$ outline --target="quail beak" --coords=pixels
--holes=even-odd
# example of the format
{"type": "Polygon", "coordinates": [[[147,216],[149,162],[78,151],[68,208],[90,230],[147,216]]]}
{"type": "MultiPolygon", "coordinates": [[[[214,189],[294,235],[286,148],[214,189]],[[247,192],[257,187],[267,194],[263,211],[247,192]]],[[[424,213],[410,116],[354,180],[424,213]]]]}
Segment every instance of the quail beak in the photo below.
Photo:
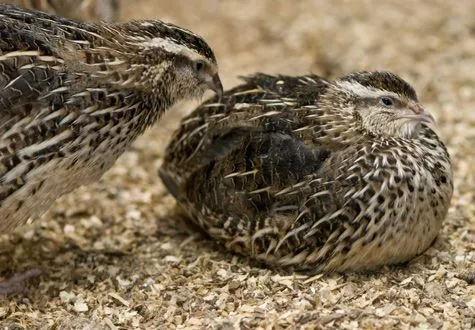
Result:
{"type": "Polygon", "coordinates": [[[219,77],[218,73],[217,73],[212,76],[209,76],[205,81],[208,87],[212,90],[220,97],[222,96],[223,92],[223,87],[219,77]]]}
{"type": "Polygon", "coordinates": [[[409,109],[412,114],[404,115],[400,117],[429,124],[430,125],[436,126],[436,123],[434,118],[430,113],[426,111],[424,107],[418,103],[415,103],[411,105],[410,104],[409,109]]]}

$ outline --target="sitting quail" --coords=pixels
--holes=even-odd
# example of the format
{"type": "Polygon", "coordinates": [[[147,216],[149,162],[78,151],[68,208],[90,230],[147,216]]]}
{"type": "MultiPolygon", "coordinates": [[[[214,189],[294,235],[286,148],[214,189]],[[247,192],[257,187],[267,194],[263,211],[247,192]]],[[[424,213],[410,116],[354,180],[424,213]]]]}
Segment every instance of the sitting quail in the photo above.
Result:
{"type": "Polygon", "coordinates": [[[110,22],[118,19],[120,8],[120,0],[11,0],[2,2],[12,4],[27,8],[35,9],[71,19],[86,21],[106,21],[110,22]]]}
{"type": "Polygon", "coordinates": [[[160,115],[178,101],[202,96],[209,87],[220,94],[222,89],[213,52],[202,38],[185,29],[156,20],[127,22],[119,24],[95,24],[79,23],[33,10],[0,4],[0,232],[5,233],[24,223],[31,217],[39,217],[60,196],[82,185],[97,181],[135,139],[159,119],[160,115]]]}
{"type": "Polygon", "coordinates": [[[295,77],[258,74],[245,78],[245,83],[226,92],[222,99],[215,98],[203,104],[182,122],[167,150],[160,176],[168,189],[195,222],[214,238],[222,242],[229,248],[270,264],[320,272],[372,269],[380,265],[404,262],[426,250],[436,238],[447,211],[453,190],[451,166],[448,152],[430,125],[435,120],[418,102],[414,89],[399,77],[388,72],[361,72],[347,75],[332,82],[314,75],[295,77]]]}

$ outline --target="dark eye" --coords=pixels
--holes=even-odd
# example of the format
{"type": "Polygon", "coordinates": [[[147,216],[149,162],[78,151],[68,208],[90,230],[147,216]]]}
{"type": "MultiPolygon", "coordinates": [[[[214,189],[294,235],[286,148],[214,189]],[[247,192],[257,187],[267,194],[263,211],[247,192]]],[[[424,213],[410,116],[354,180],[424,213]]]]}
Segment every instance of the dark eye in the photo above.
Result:
{"type": "Polygon", "coordinates": [[[201,60],[196,60],[198,61],[193,62],[193,69],[197,72],[198,72],[202,71],[205,67],[205,62],[201,60]]]}
{"type": "Polygon", "coordinates": [[[380,104],[386,107],[392,107],[394,103],[392,98],[388,97],[381,97],[380,102],[380,104]]]}

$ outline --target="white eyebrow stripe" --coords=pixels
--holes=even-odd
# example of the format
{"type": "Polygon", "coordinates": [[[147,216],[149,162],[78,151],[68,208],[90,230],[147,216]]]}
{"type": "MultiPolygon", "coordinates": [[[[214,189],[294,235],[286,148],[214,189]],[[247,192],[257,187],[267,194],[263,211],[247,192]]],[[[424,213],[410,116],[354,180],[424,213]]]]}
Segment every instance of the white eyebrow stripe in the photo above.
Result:
{"type": "Polygon", "coordinates": [[[364,98],[376,98],[384,96],[388,96],[396,98],[399,98],[399,95],[393,92],[388,91],[362,85],[360,83],[353,81],[340,81],[335,83],[342,88],[352,93],[364,98]]]}
{"type": "Polygon", "coordinates": [[[133,43],[138,46],[146,49],[155,48],[161,48],[170,53],[179,54],[185,52],[194,51],[182,44],[177,43],[174,39],[155,37],[142,42],[133,43]]]}

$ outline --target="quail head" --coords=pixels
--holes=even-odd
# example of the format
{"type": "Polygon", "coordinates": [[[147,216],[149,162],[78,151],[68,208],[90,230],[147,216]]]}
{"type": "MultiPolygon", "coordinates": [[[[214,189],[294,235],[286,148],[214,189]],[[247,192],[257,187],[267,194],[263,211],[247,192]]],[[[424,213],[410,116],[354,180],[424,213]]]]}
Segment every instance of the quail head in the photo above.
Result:
{"type": "Polygon", "coordinates": [[[83,21],[106,21],[110,22],[118,20],[121,2],[120,0],[10,0],[2,2],[23,7],[34,9],[64,17],[71,19],[83,21]]]}
{"type": "Polygon", "coordinates": [[[167,149],[160,176],[170,192],[198,225],[229,248],[270,264],[320,272],[370,269],[385,264],[401,263],[410,259],[427,249],[435,239],[448,209],[453,190],[451,167],[448,151],[432,128],[434,119],[419,102],[413,87],[397,76],[388,72],[358,72],[330,81],[314,75],[294,77],[258,74],[245,78],[245,83],[226,92],[222,99],[215,98],[203,104],[184,120],[167,149]]]}
{"type": "Polygon", "coordinates": [[[38,217],[60,196],[82,185],[97,181],[124,151],[128,145],[177,101],[201,97],[208,88],[220,93],[222,89],[217,70],[216,60],[212,50],[202,38],[185,29],[156,20],[127,22],[118,24],[98,24],[80,23],[33,10],[0,4],[0,231],[4,233],[26,222],[29,217],[38,217]]]}

